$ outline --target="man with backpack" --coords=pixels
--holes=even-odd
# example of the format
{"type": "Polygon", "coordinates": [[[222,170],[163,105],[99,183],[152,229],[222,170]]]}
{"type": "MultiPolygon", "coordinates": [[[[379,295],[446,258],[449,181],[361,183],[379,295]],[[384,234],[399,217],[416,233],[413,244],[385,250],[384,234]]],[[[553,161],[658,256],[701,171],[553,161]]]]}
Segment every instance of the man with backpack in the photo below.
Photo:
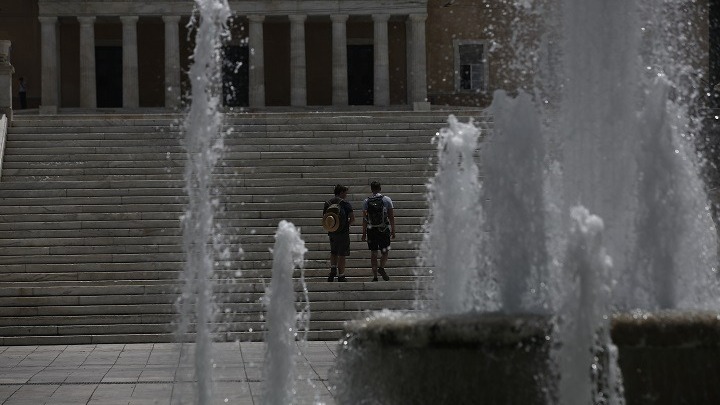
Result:
{"type": "Polygon", "coordinates": [[[363,215],[362,240],[367,241],[368,247],[371,252],[371,263],[373,275],[373,281],[378,281],[378,273],[387,282],[389,277],[385,269],[386,264],[390,247],[391,239],[395,239],[395,220],[392,200],[387,196],[381,194],[381,184],[374,180],[371,185],[372,196],[367,198],[363,202],[363,215]],[[378,261],[378,252],[380,252],[380,258],[378,261]]]}
{"type": "Polygon", "coordinates": [[[325,202],[323,212],[323,227],[328,233],[330,244],[330,262],[331,266],[328,278],[328,282],[332,282],[337,275],[337,281],[341,282],[345,282],[346,278],[344,274],[345,270],[346,256],[350,255],[350,235],[349,237],[350,226],[355,220],[353,209],[350,203],[345,200],[347,197],[348,187],[339,184],[334,187],[334,197],[325,202]]]}

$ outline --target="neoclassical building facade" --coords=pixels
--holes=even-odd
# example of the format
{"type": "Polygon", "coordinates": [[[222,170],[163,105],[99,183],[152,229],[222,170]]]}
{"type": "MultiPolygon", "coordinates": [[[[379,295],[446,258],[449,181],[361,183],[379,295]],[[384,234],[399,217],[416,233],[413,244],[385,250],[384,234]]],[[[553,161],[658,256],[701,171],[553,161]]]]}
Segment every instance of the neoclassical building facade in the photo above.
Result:
{"type": "MultiPolygon", "coordinates": [[[[390,26],[404,25],[404,44],[393,44],[395,52],[404,47],[406,69],[404,77],[407,103],[425,102],[427,98],[425,21],[427,17],[427,0],[290,1],[236,0],[229,3],[235,16],[231,24],[231,38],[227,46],[223,79],[227,104],[260,108],[270,105],[306,106],[310,104],[344,106],[352,103],[385,106],[390,105],[390,26]]],[[[174,107],[181,101],[183,62],[187,59],[192,38],[186,27],[193,11],[193,2],[185,0],[126,1],[97,1],[39,0],[41,87],[40,108],[51,112],[66,104],[76,104],[82,108],[112,107],[137,108],[143,104],[158,105],[152,94],[161,85],[163,93],[162,107],[174,107]],[[154,64],[140,64],[140,55],[161,55],[154,64]],[[141,70],[159,70],[158,65],[163,65],[163,72],[153,72],[141,77],[141,70]],[[77,91],[67,88],[66,83],[77,83],[77,91]],[[146,89],[145,100],[141,100],[142,89],[146,89]]]]}
{"type": "MultiPolygon", "coordinates": [[[[357,105],[427,108],[427,104],[487,106],[495,89],[514,89],[522,78],[507,69],[511,55],[513,7],[503,2],[468,0],[228,0],[233,16],[229,26],[229,38],[224,48],[223,87],[224,104],[258,110],[277,106],[342,108],[357,105]]],[[[65,108],[176,108],[184,103],[188,91],[187,72],[191,62],[194,34],[194,0],[0,0],[0,39],[12,40],[11,61],[15,70],[14,83],[20,77],[26,79],[28,106],[49,113],[65,108]]]]}

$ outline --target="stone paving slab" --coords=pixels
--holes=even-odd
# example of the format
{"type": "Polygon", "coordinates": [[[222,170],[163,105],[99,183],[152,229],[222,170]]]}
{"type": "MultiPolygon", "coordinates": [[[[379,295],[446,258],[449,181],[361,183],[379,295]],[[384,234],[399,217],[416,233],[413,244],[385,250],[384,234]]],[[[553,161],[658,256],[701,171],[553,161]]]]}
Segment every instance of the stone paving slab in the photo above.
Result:
{"type": "MultiPolygon", "coordinates": [[[[113,344],[34,346],[0,346],[0,405],[169,405],[192,404],[195,381],[192,363],[195,350],[194,344],[157,343],[153,344],[113,344]]],[[[263,342],[214,343],[213,350],[214,404],[256,405],[262,403],[263,377],[263,361],[266,347],[263,342]]],[[[336,404],[328,387],[328,373],[334,363],[337,351],[337,341],[312,341],[298,344],[297,375],[296,404],[336,404]]]]}

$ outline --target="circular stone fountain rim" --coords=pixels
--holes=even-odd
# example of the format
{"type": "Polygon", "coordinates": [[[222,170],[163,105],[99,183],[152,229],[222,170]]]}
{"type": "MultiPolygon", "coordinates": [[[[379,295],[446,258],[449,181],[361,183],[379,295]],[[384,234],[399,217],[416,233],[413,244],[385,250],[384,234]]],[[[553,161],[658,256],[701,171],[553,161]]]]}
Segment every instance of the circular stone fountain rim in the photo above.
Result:
{"type": "Polygon", "coordinates": [[[524,313],[520,314],[485,313],[445,314],[423,314],[382,311],[361,320],[351,322],[346,325],[347,339],[355,342],[366,341],[374,341],[391,346],[418,347],[468,346],[475,347],[515,347],[522,344],[535,343],[549,340],[552,328],[550,315],[524,313]]]}
{"type": "Polygon", "coordinates": [[[653,347],[720,347],[720,314],[712,311],[665,310],[654,312],[635,312],[618,314],[613,317],[611,325],[611,333],[613,342],[618,346],[653,347]]]}

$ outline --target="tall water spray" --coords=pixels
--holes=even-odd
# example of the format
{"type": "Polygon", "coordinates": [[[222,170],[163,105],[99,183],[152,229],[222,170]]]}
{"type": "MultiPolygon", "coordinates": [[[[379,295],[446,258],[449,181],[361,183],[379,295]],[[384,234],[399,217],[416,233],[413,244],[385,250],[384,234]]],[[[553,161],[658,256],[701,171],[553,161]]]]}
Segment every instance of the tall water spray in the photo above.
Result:
{"type": "MultiPolygon", "coordinates": [[[[293,280],[293,271],[297,268],[302,269],[305,254],[307,250],[298,229],[291,223],[284,220],[279,223],[275,236],[275,243],[273,249],[272,281],[265,294],[265,303],[267,308],[266,323],[266,349],[264,369],[263,403],[267,405],[285,405],[293,403],[295,387],[295,361],[297,349],[295,342],[298,335],[298,330],[302,328],[307,331],[309,319],[309,308],[306,304],[306,310],[298,314],[295,308],[295,294],[293,280]],[[298,328],[298,321],[304,323],[298,328]]],[[[305,294],[307,301],[307,291],[304,287],[305,294]]],[[[304,286],[304,278],[300,278],[304,286]]]]}
{"type": "MultiPolygon", "coordinates": [[[[437,301],[437,309],[441,312],[457,313],[469,310],[473,305],[473,298],[496,289],[490,286],[492,277],[478,277],[478,262],[483,245],[483,217],[482,208],[479,202],[481,190],[479,179],[479,171],[474,157],[480,134],[480,130],[471,123],[461,123],[453,115],[448,118],[449,127],[442,128],[436,136],[438,161],[437,173],[428,185],[428,199],[430,207],[430,215],[425,225],[424,239],[422,243],[420,262],[434,271],[435,281],[433,292],[437,301]]],[[[490,297],[479,300],[481,309],[490,309],[485,306],[495,301],[490,297]]]]}
{"type": "Polygon", "coordinates": [[[621,377],[613,360],[615,351],[608,337],[608,318],[615,309],[717,309],[716,238],[692,143],[693,119],[686,104],[694,101],[693,80],[685,80],[693,58],[678,58],[679,51],[689,39],[689,30],[676,37],[677,27],[685,25],[675,1],[653,2],[642,0],[560,0],[550,9],[558,14],[545,20],[556,23],[545,30],[560,43],[547,73],[561,86],[537,92],[538,109],[544,112],[544,139],[556,148],[549,157],[549,167],[562,167],[560,171],[546,169],[546,183],[555,187],[545,194],[559,196],[550,227],[557,244],[567,248],[552,250],[551,293],[559,298],[549,306],[557,308],[559,352],[555,352],[561,378],[559,395],[562,404],[587,404],[600,399],[589,396],[599,387],[604,387],[605,403],[622,403],[621,377]],[[610,362],[602,364],[586,355],[603,351],[610,362]],[[601,231],[606,254],[596,250],[601,231]],[[601,264],[605,255],[612,259],[613,267],[601,264]],[[588,370],[593,370],[595,379],[585,380],[588,370]],[[549,107],[539,100],[549,100],[549,107]]]}
{"type": "Polygon", "coordinates": [[[541,61],[521,56],[518,71],[537,71],[535,88],[514,98],[497,91],[492,104],[494,126],[482,148],[483,185],[475,184],[467,178],[474,172],[465,168],[475,149],[463,151],[460,159],[445,158],[453,144],[439,145],[438,173],[430,185],[430,209],[423,254],[436,271],[435,286],[440,307],[463,311],[471,307],[463,303],[478,300],[483,310],[504,309],[510,314],[530,310],[555,312],[559,351],[554,353],[561,377],[558,395],[563,404],[588,404],[599,399],[614,404],[622,403],[622,381],[608,333],[610,315],[618,309],[720,309],[716,268],[716,235],[692,142],[696,126],[687,104],[695,101],[693,58],[686,49],[693,32],[678,1],[621,0],[557,0],[546,2],[523,1],[518,9],[535,21],[543,21],[542,40],[516,48],[547,59],[541,61]],[[455,220],[460,214],[488,233],[478,237],[455,220]],[[467,285],[484,285],[489,288],[472,291],[480,296],[467,297],[467,285]],[[478,238],[473,246],[464,246],[464,234],[478,238]],[[480,216],[472,211],[481,201],[487,201],[480,216]],[[453,267],[469,271],[467,275],[457,275],[453,267]],[[478,282],[467,283],[477,274],[478,282]],[[531,51],[530,46],[546,47],[531,51]]]}
{"type": "Polygon", "coordinates": [[[199,21],[192,64],[189,74],[191,85],[192,101],[184,126],[187,160],[185,174],[186,188],[188,195],[188,205],[182,220],[185,257],[184,286],[179,302],[180,318],[178,334],[182,342],[193,320],[196,325],[194,363],[197,382],[195,398],[187,399],[193,403],[203,405],[211,404],[213,397],[212,358],[213,325],[216,314],[213,289],[214,264],[215,260],[212,248],[214,223],[215,200],[212,194],[212,173],[222,149],[221,114],[221,99],[219,93],[221,78],[220,64],[222,59],[221,46],[227,34],[226,23],[231,14],[226,0],[196,0],[196,10],[199,21]]]}
{"type": "Polygon", "coordinates": [[[680,58],[680,48],[693,49],[690,32],[678,33],[676,27],[686,25],[687,13],[679,13],[677,1],[651,2],[642,0],[626,1],[562,0],[561,5],[561,54],[555,71],[564,76],[563,86],[557,96],[559,109],[552,113],[554,122],[548,129],[549,137],[557,139],[560,146],[563,186],[564,212],[577,204],[582,204],[604,220],[607,250],[615,265],[611,278],[622,281],[614,299],[616,305],[625,308],[698,308],[716,304],[710,285],[717,286],[714,277],[716,238],[692,143],[693,120],[688,103],[696,102],[696,92],[686,73],[692,69],[693,57],[680,58]]]}
{"type": "Polygon", "coordinates": [[[482,155],[484,204],[490,237],[485,254],[494,275],[499,281],[501,307],[505,312],[534,311],[544,311],[548,291],[546,283],[547,277],[548,256],[546,244],[545,209],[543,190],[543,172],[545,152],[537,109],[529,95],[521,91],[517,97],[513,98],[503,91],[496,91],[490,109],[494,119],[493,131],[484,139],[482,155]]]}
{"type": "MultiPolygon", "coordinates": [[[[557,333],[560,344],[555,350],[554,354],[559,364],[560,376],[559,399],[561,405],[570,405],[600,403],[611,405],[622,405],[623,401],[621,380],[616,374],[610,379],[604,369],[614,370],[617,363],[600,361],[602,351],[609,350],[612,357],[614,350],[609,337],[609,315],[611,304],[611,281],[612,260],[606,253],[603,241],[604,225],[602,219],[590,213],[585,207],[577,206],[571,209],[571,227],[569,235],[568,249],[564,265],[564,275],[571,289],[566,292],[563,306],[559,310],[557,333]]],[[[613,357],[609,360],[617,360],[613,357]]]]}

